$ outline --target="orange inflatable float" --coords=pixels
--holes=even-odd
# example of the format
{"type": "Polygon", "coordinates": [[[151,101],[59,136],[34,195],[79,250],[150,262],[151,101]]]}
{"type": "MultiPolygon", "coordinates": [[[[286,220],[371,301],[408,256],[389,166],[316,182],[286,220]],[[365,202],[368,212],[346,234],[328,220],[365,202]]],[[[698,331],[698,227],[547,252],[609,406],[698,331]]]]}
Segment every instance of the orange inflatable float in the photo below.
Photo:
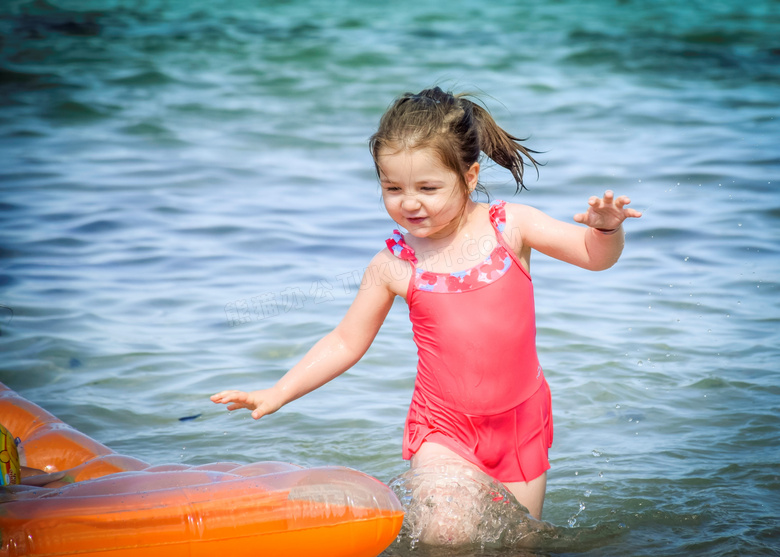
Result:
{"type": "Polygon", "coordinates": [[[246,465],[222,462],[201,466],[172,465],[152,466],[135,458],[121,455],[72,428],[0,383],[0,423],[16,437],[22,465],[57,475],[29,477],[45,480],[56,479],[44,487],[13,485],[0,487],[0,556],[153,557],[234,555],[378,556],[396,537],[403,521],[403,509],[392,491],[378,480],[357,471],[341,467],[305,468],[279,462],[263,462],[246,465]]]}

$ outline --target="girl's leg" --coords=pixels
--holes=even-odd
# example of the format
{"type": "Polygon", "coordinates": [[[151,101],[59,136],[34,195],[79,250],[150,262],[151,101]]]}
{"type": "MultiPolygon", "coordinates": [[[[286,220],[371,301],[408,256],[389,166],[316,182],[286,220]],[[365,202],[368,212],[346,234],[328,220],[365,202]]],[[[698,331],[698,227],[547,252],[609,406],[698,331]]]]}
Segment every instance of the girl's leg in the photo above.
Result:
{"type": "MultiPolygon", "coordinates": [[[[539,520],[541,519],[546,487],[547,472],[528,482],[510,482],[502,484],[516,497],[517,501],[528,509],[530,515],[539,520]]],[[[466,466],[477,468],[474,464],[469,462],[453,451],[441,445],[431,442],[425,442],[413,457],[410,464],[412,468],[423,466],[438,458],[444,457],[455,460],[466,466]]]]}
{"type": "Polygon", "coordinates": [[[528,509],[530,515],[539,520],[541,520],[546,488],[547,473],[545,472],[540,476],[528,482],[512,482],[504,483],[505,487],[512,493],[519,502],[528,509]]]}
{"type": "Polygon", "coordinates": [[[410,462],[412,468],[425,466],[431,463],[431,461],[445,457],[461,463],[465,466],[477,468],[476,466],[448,448],[434,442],[427,441],[422,444],[418,450],[413,456],[410,462]]]}
{"type": "Polygon", "coordinates": [[[414,512],[407,512],[407,519],[413,515],[414,524],[411,529],[420,533],[416,535],[421,543],[432,545],[462,545],[474,542],[478,534],[477,527],[481,518],[478,513],[478,501],[473,499],[474,494],[457,478],[462,474],[468,476],[470,470],[483,474],[477,467],[445,447],[432,442],[425,442],[411,459],[411,470],[419,469],[421,475],[413,475],[412,494],[414,512]],[[429,467],[431,473],[422,473],[424,469],[429,467]]]}

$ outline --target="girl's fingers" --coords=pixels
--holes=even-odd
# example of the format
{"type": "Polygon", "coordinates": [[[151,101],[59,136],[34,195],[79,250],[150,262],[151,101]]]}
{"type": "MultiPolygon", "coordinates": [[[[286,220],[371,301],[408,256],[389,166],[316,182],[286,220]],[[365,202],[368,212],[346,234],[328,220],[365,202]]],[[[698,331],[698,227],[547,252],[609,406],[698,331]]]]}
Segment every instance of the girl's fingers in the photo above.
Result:
{"type": "Polygon", "coordinates": [[[592,196],[587,200],[590,207],[588,212],[578,213],[573,216],[574,221],[585,225],[601,227],[595,223],[603,219],[616,217],[621,221],[627,218],[638,218],[642,216],[642,213],[633,209],[625,209],[624,207],[631,203],[630,197],[623,195],[615,198],[613,190],[606,190],[602,198],[596,196],[592,196]],[[623,212],[622,217],[614,215],[614,209],[623,212]]]}
{"type": "Polygon", "coordinates": [[[210,398],[213,402],[218,403],[224,403],[244,401],[246,400],[246,393],[239,391],[224,391],[211,396],[210,398]]]}
{"type": "Polygon", "coordinates": [[[225,390],[227,391],[222,391],[211,396],[213,397],[210,398],[223,398],[228,395],[234,393],[239,392],[235,390],[225,390]]]}

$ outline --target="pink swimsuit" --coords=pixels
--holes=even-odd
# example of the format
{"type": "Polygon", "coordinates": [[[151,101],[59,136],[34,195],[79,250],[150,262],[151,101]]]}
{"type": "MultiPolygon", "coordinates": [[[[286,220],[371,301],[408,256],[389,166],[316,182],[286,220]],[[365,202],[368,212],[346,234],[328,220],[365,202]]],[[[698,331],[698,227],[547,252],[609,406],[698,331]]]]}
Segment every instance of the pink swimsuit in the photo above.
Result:
{"type": "Polygon", "coordinates": [[[397,230],[387,244],[393,255],[410,262],[414,271],[408,288],[407,299],[419,361],[415,387],[406,423],[403,444],[403,459],[410,459],[426,440],[445,446],[502,482],[531,481],[550,468],[547,455],[553,436],[550,393],[537,357],[535,341],[536,330],[532,283],[530,277],[502,236],[505,225],[504,201],[491,203],[490,219],[499,243],[488,258],[473,268],[454,273],[435,273],[418,269],[415,254],[397,230]]]}

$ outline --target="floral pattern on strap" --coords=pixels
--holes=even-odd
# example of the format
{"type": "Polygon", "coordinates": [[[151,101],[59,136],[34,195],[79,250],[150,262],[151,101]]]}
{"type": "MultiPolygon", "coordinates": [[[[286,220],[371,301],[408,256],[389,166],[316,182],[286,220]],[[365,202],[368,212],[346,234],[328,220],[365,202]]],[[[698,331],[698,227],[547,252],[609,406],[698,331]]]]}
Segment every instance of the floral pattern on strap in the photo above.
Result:
{"type": "Polygon", "coordinates": [[[413,265],[417,265],[418,261],[413,249],[407,245],[402,235],[399,230],[395,229],[392,237],[386,240],[386,244],[389,250],[397,257],[401,259],[410,261],[413,265]]]}
{"type": "MultiPolygon", "coordinates": [[[[500,243],[486,259],[474,267],[461,271],[450,273],[439,273],[416,268],[415,281],[415,288],[423,291],[443,293],[457,293],[475,289],[495,281],[508,271],[512,263],[512,258],[505,247],[500,243]]],[[[392,237],[386,240],[387,247],[398,258],[409,261],[416,267],[418,261],[414,251],[405,241],[400,231],[395,229],[392,237]]],[[[489,213],[490,219],[498,233],[503,233],[506,223],[505,201],[495,200],[490,204],[489,213]]]]}
{"type": "Polygon", "coordinates": [[[494,200],[490,205],[489,214],[492,221],[499,233],[503,233],[506,225],[506,217],[505,206],[506,202],[502,200],[494,200]]]}

